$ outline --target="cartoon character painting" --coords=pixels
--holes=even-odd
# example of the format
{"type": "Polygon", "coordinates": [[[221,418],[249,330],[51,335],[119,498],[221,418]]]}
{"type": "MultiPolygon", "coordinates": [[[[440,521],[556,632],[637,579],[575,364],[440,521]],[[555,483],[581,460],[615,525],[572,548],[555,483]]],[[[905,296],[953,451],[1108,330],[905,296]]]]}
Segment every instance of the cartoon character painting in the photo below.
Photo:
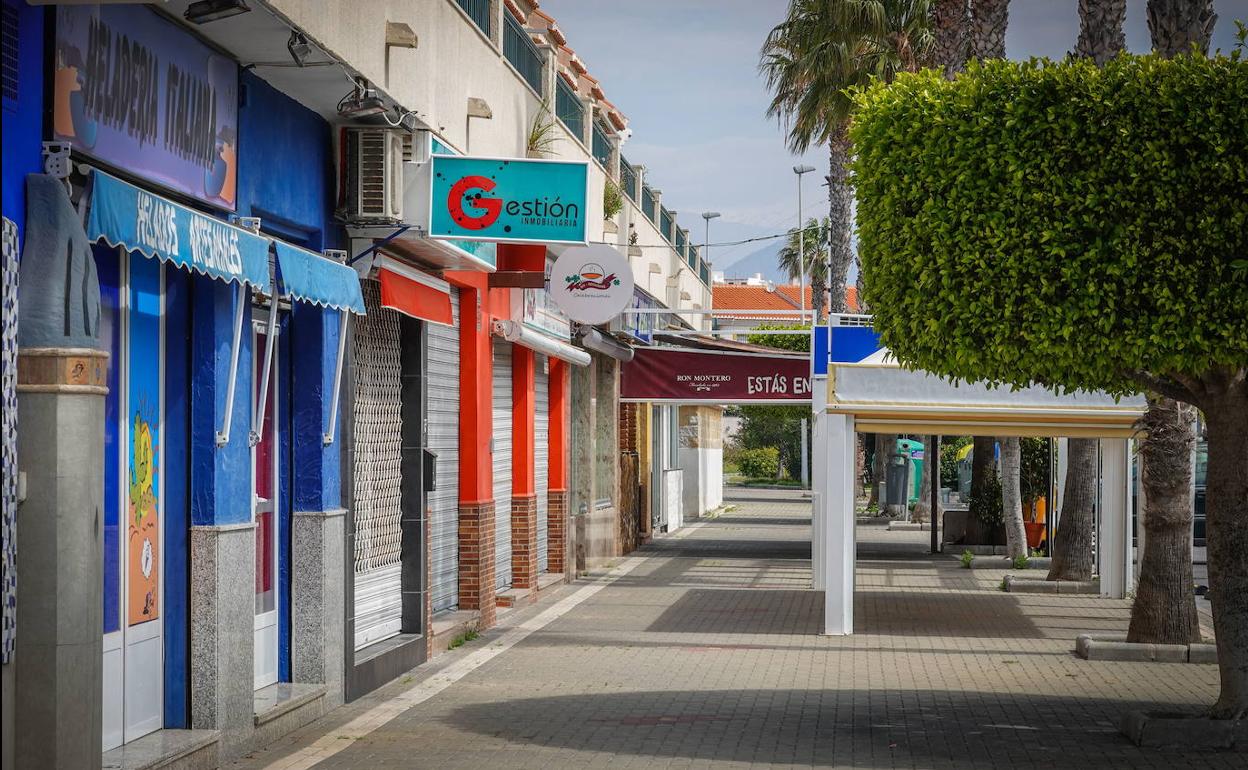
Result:
{"type": "Polygon", "coordinates": [[[156,449],[152,424],[135,411],[131,436],[131,458],[129,479],[128,536],[128,624],[134,625],[156,619],[159,615],[159,527],[157,502],[156,449]]]}

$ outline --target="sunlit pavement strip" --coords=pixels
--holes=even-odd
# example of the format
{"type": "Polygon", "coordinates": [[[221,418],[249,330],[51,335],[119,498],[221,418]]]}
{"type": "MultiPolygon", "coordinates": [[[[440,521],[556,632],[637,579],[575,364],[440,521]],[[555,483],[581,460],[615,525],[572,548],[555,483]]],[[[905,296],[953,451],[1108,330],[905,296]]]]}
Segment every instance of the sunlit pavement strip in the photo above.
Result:
{"type": "MultiPolygon", "coordinates": [[[[627,559],[608,574],[554,604],[549,608],[521,623],[484,647],[449,665],[445,669],[369,710],[306,747],[266,765],[267,770],[294,770],[311,767],[351,746],[355,741],[368,735],[409,709],[432,698],[474,671],[565,614],[630,572],[645,561],[641,556],[627,559]]],[[[699,527],[698,523],[672,537],[682,536],[699,527]]]]}

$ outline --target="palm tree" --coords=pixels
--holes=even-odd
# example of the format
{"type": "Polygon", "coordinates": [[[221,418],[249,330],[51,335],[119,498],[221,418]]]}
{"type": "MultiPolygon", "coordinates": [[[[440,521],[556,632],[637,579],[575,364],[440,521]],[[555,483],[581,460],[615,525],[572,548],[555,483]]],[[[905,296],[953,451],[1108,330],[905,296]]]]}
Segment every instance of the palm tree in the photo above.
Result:
{"type": "Polygon", "coordinates": [[[851,261],[852,191],[848,183],[849,142],[847,130],[852,104],[847,89],[868,83],[875,77],[888,81],[899,71],[916,71],[932,42],[929,14],[931,0],[791,0],[785,20],[771,30],[762,48],[760,68],[773,95],[766,114],[780,119],[787,129],[789,149],[801,153],[813,145],[829,145],[829,274],[827,279],[831,292],[829,312],[846,312],[846,278],[851,261]]]}
{"type": "Polygon", "coordinates": [[[1125,49],[1125,37],[1123,26],[1126,14],[1126,0],[1079,0],[1078,10],[1080,21],[1080,30],[1074,53],[1076,57],[1092,59],[1099,67],[1125,49]]]}
{"type": "MultiPolygon", "coordinates": [[[[1145,503],[1142,521],[1146,533],[1140,565],[1140,575],[1128,633],[1130,642],[1186,644],[1200,639],[1195,599],[1191,588],[1191,526],[1193,514],[1191,499],[1192,472],[1190,457],[1194,440],[1195,408],[1163,396],[1150,394],[1144,419],[1145,437],[1140,447],[1141,471],[1145,503]]],[[[1202,55],[1206,54],[1216,17],[1210,0],[1149,0],[1146,10],[1154,51],[1168,58],[1192,52],[1193,46],[1202,55]]]]}
{"type": "Polygon", "coordinates": [[[1217,19],[1212,0],[1149,0],[1147,6],[1147,18],[1153,50],[1168,58],[1189,52],[1194,43],[1201,54],[1207,54],[1214,25],[1217,19]]]}
{"type": "MultiPolygon", "coordinates": [[[[971,0],[969,16],[970,32],[970,54],[978,59],[1005,58],[1005,34],[1008,21],[1008,0],[971,0]]],[[[990,436],[975,436],[974,441],[972,475],[972,497],[982,497],[986,492],[985,488],[995,476],[993,468],[996,439],[990,436]]],[[[1018,510],[1019,521],[1011,522],[1012,511],[1007,507],[1005,511],[1007,534],[1014,525],[1021,527],[1021,505],[1018,510]]],[[[1002,488],[1004,492],[1007,486],[1003,479],[1002,488]]]]}
{"type": "Polygon", "coordinates": [[[930,65],[944,69],[947,78],[952,78],[963,69],[969,53],[969,36],[970,14],[969,0],[935,0],[932,9],[932,24],[934,31],[934,39],[931,51],[930,65]]]}
{"type": "MultiPolygon", "coordinates": [[[[1094,513],[1098,467],[1098,440],[1086,438],[1070,438],[1067,442],[1067,466],[1060,516],[1050,551],[1053,558],[1047,580],[1086,581],[1092,579],[1093,569],[1092,537],[1095,526],[1094,513]]],[[[1126,0],[1079,0],[1080,29],[1074,56],[1092,59],[1099,67],[1125,50],[1124,22],[1126,0]]]]}
{"type": "Polygon", "coordinates": [[[1008,21],[1008,10],[1009,0],[971,0],[971,54],[978,59],[1005,58],[1005,38],[1008,21]]]}
{"type": "Polygon", "coordinates": [[[809,277],[812,296],[812,305],[816,319],[821,317],[824,299],[823,294],[827,286],[827,247],[830,224],[828,219],[810,218],[802,229],[800,238],[798,228],[793,228],[789,231],[787,242],[777,255],[778,265],[790,279],[797,279],[804,274],[809,277]],[[805,253],[801,254],[803,247],[805,253]]]}

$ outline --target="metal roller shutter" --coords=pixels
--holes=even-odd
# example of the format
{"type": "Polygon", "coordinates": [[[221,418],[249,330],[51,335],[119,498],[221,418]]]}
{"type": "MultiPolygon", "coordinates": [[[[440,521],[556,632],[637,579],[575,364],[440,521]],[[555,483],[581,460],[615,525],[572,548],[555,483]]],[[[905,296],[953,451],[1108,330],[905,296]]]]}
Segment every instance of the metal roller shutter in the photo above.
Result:
{"type": "Polygon", "coordinates": [[[535,483],[537,499],[537,536],[538,572],[547,572],[548,546],[548,495],[549,449],[549,360],[546,356],[537,354],[535,364],[535,483]]]}
{"type": "Polygon", "coordinates": [[[431,542],[431,605],[434,612],[458,606],[458,497],[460,376],[459,291],[453,288],[450,292],[454,327],[432,324],[427,324],[427,394],[428,442],[430,450],[436,453],[436,489],[429,494],[431,542]]]}
{"type": "Polygon", "coordinates": [[[397,634],[401,625],[401,452],[402,442],[400,321],[397,313],[380,306],[378,284],[367,280],[363,286],[367,314],[355,320],[353,338],[354,396],[353,401],[354,477],[354,641],[356,649],[397,634]]]}
{"type": "Polygon", "coordinates": [[[495,532],[496,588],[501,591],[510,587],[512,583],[511,556],[511,528],[510,515],[512,491],[512,344],[500,339],[495,339],[493,345],[493,434],[494,448],[492,464],[493,472],[493,489],[495,504],[495,532]]]}

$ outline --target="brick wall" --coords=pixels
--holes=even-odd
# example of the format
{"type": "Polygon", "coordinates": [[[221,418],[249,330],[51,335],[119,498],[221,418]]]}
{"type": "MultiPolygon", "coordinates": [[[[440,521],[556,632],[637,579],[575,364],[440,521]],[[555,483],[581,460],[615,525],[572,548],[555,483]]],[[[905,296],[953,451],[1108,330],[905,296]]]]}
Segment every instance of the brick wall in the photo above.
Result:
{"type": "Polygon", "coordinates": [[[480,611],[480,628],[489,628],[495,624],[496,614],[495,561],[495,507],[493,501],[460,506],[458,522],[459,562],[459,606],[463,609],[475,609],[480,611]]]}
{"type": "Polygon", "coordinates": [[[547,571],[551,573],[562,574],[567,572],[567,491],[550,491],[548,495],[548,548],[547,571]]]}
{"type": "Polygon", "coordinates": [[[538,571],[537,530],[537,500],[535,496],[518,496],[511,499],[511,511],[512,585],[518,589],[527,589],[536,588],[538,571]]]}

